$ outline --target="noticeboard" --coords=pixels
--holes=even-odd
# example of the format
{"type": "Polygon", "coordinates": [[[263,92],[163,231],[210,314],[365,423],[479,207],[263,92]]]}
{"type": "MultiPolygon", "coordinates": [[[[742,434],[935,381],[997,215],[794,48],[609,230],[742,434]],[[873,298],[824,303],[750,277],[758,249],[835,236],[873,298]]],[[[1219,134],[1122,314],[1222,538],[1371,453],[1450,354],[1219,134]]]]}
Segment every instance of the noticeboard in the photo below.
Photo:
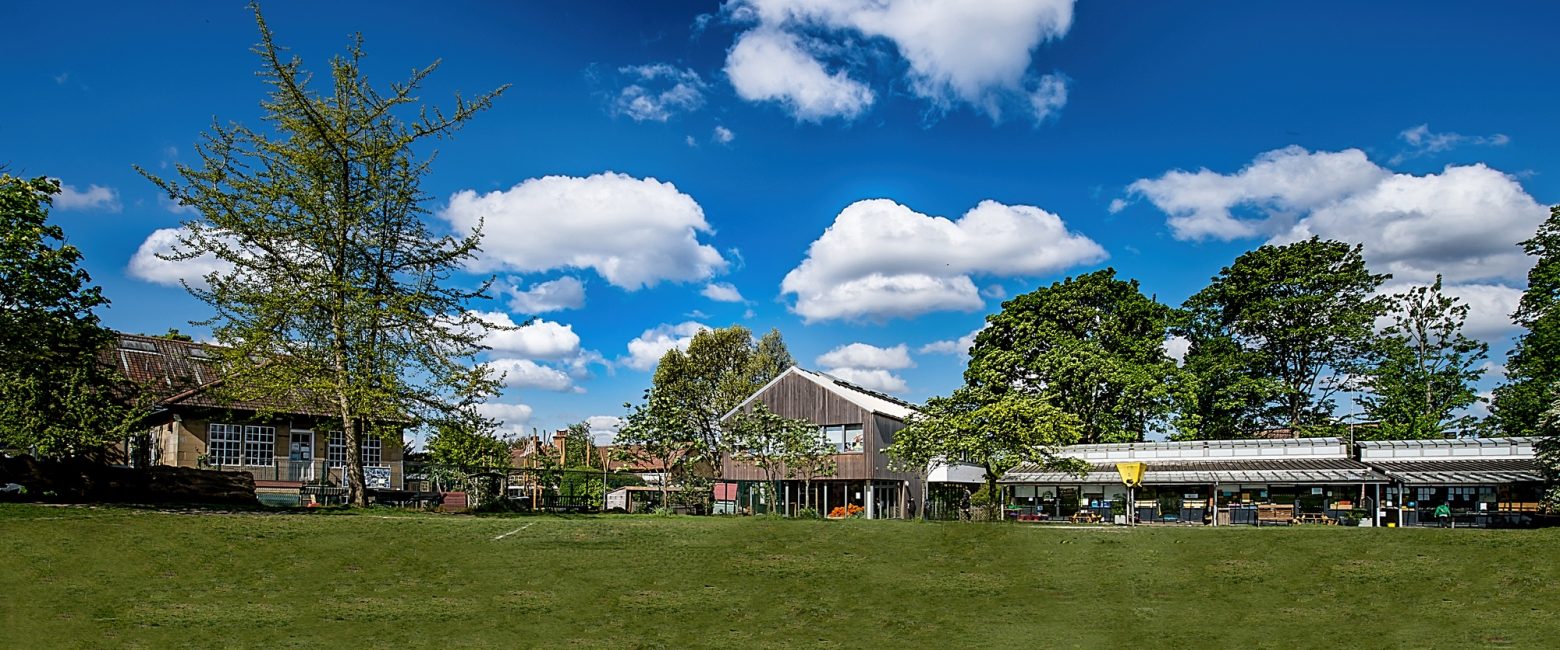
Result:
{"type": "Polygon", "coordinates": [[[369,467],[367,466],[363,468],[365,487],[369,489],[391,489],[391,468],[387,467],[369,467]]]}

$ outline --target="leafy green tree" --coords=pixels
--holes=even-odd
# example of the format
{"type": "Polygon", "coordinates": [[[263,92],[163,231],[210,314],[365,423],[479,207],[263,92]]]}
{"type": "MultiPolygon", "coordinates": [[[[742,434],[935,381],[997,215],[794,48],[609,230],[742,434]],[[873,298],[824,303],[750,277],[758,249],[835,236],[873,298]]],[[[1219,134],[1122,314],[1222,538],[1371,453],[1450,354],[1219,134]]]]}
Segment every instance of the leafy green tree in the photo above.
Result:
{"type": "Polygon", "coordinates": [[[1113,269],[1106,269],[1056,283],[1005,302],[1000,313],[988,317],[988,326],[977,335],[965,376],[967,384],[999,397],[1011,389],[1037,397],[1078,419],[1083,442],[1116,442],[1140,440],[1151,430],[1160,428],[1170,408],[1169,380],[1177,373],[1175,363],[1162,350],[1171,309],[1142,294],[1136,281],[1117,280],[1113,269]]]}
{"type": "Polygon", "coordinates": [[[657,410],[656,419],[687,432],[693,439],[685,457],[688,462],[703,462],[718,468],[723,448],[721,438],[721,419],[755,391],[777,376],[778,361],[788,360],[790,356],[777,332],[766,335],[767,347],[761,348],[747,328],[739,326],[702,331],[694,335],[685,352],[674,348],[662,356],[654,374],[649,405],[657,410]]]}
{"type": "Polygon", "coordinates": [[[66,242],[62,227],[48,222],[48,210],[60,184],[48,178],[23,179],[0,173],[0,447],[29,449],[48,456],[85,454],[100,451],[108,443],[121,440],[135,427],[140,412],[133,389],[98,357],[113,341],[112,333],[101,327],[94,310],[109,303],[81,265],[82,253],[66,242]]]}
{"type": "Polygon", "coordinates": [[[759,339],[749,366],[754,374],[752,381],[760,387],[784,372],[796,363],[789,352],[778,329],[772,329],[759,339]]]}
{"type": "Polygon", "coordinates": [[[827,443],[819,433],[816,425],[806,420],[798,420],[807,426],[787,428],[783,442],[783,459],[786,469],[786,478],[800,478],[803,482],[802,508],[813,508],[811,488],[812,480],[833,475],[837,472],[836,450],[831,444],[827,443]]]}
{"type": "Polygon", "coordinates": [[[1560,393],[1555,389],[1560,383],[1560,205],[1552,206],[1550,216],[1538,229],[1533,237],[1523,242],[1523,249],[1536,260],[1528,275],[1528,285],[1513,316],[1515,321],[1526,329],[1509,353],[1506,365],[1506,381],[1494,390],[1492,418],[1506,435],[1519,436],[1540,433],[1544,426],[1546,413],[1560,393]]]}
{"type": "Polygon", "coordinates": [[[428,139],[447,136],[488,105],[503,88],[468,102],[457,97],[451,113],[426,108],[402,119],[434,65],[414,72],[409,80],[380,91],[362,74],[362,38],[354,38],[346,54],[330,61],[329,90],[320,93],[297,58],[286,59],[255,5],[263,77],[272,90],[262,104],[269,131],[217,124],[198,147],[200,166],[178,166],[179,182],[140,171],[178,203],[198,211],[202,218],[187,222],[172,260],[211,256],[223,265],[189,290],[216,311],[210,322],[214,337],[224,345],[228,395],[265,398],[284,404],[314,396],[329,403],[345,435],[350,503],[366,504],[359,441],[371,435],[398,440],[404,427],[432,422],[497,391],[497,381],[473,361],[488,326],[465,308],[486,286],[470,291],[449,286],[448,279],[476,255],[480,233],[438,236],[425,224],[421,181],[429,166],[413,149],[428,139]]]}
{"type": "Polygon", "coordinates": [[[1453,416],[1456,412],[1481,401],[1474,385],[1483,374],[1481,363],[1487,356],[1488,344],[1465,337],[1462,331],[1470,307],[1442,293],[1442,281],[1439,275],[1429,287],[1415,287],[1390,299],[1392,324],[1385,328],[1365,367],[1360,371],[1358,389],[1363,393],[1355,400],[1378,426],[1364,430],[1368,436],[1383,439],[1441,438],[1452,432],[1468,430],[1477,420],[1471,415],[1453,416]]]}
{"type": "Polygon", "coordinates": [[[766,489],[769,496],[768,503],[778,503],[778,481],[789,473],[787,461],[799,456],[803,457],[822,446],[822,441],[817,426],[808,420],[788,418],[772,412],[760,402],[752,410],[736,412],[724,421],[723,442],[730,457],[737,461],[753,465],[764,473],[766,489]]]}
{"type": "Polygon", "coordinates": [[[1208,373],[1191,385],[1192,396],[1183,395],[1182,406],[1194,409],[1182,421],[1198,428],[1186,437],[1206,438],[1245,434],[1256,429],[1284,426],[1301,432],[1331,423],[1334,395],[1344,388],[1343,372],[1365,358],[1374,342],[1374,321],[1385,309],[1385,299],[1374,294],[1388,276],[1369,273],[1359,246],[1314,238],[1286,245],[1266,245],[1242,255],[1212,279],[1211,284],[1187,300],[1177,333],[1191,341],[1185,365],[1194,373],[1208,373]],[[1226,381],[1244,375],[1252,381],[1226,381]]]}
{"type": "Polygon", "coordinates": [[[433,424],[433,432],[426,441],[425,447],[431,464],[429,473],[443,482],[463,486],[468,491],[477,491],[482,501],[497,495],[487,493],[494,485],[489,481],[474,481],[472,477],[483,473],[507,470],[511,464],[511,443],[500,438],[495,434],[496,422],[480,415],[470,408],[464,408],[433,424]]]}
{"type": "Polygon", "coordinates": [[[616,436],[614,448],[617,460],[644,466],[660,468],[664,474],[658,484],[662,505],[670,504],[668,492],[678,475],[687,471],[686,458],[688,451],[696,446],[698,440],[693,433],[683,427],[680,406],[671,402],[671,397],[652,390],[645,390],[645,401],[639,405],[624,403],[628,412],[616,436]]]}
{"type": "Polygon", "coordinates": [[[1003,473],[1022,462],[1032,462],[1055,468],[1077,470],[1077,462],[1056,456],[1059,447],[1079,442],[1084,427],[1078,417],[1053,405],[1042,397],[1019,391],[1008,391],[1000,396],[985,394],[979,389],[961,387],[948,397],[933,397],[894,437],[894,442],[884,451],[900,464],[923,467],[934,461],[954,459],[980,466],[983,470],[987,494],[996,494],[996,482],[1003,473]]]}

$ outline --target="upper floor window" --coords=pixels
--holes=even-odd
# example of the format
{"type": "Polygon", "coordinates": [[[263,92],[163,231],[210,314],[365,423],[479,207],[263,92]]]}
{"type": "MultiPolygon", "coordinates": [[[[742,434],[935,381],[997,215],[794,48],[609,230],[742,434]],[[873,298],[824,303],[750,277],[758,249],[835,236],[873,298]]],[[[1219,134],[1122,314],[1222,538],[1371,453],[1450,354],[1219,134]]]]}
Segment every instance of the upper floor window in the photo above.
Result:
{"type": "Polygon", "coordinates": [[[833,447],[837,453],[860,452],[864,450],[864,429],[862,424],[849,424],[847,425],[829,425],[820,427],[820,432],[825,443],[833,447]]]}

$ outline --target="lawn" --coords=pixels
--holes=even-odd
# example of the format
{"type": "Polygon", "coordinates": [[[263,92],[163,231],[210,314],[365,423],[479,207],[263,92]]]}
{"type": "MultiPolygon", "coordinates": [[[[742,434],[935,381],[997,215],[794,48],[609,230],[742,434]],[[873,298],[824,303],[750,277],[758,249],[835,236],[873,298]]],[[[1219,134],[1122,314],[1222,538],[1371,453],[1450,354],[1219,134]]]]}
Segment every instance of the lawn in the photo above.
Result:
{"type": "Polygon", "coordinates": [[[487,518],[369,511],[349,514],[182,514],[132,509],[0,505],[0,646],[22,648],[83,647],[347,647],[839,647],[1382,648],[1553,647],[1560,642],[1560,529],[1533,531],[1350,529],[1314,527],[1290,529],[1091,529],[979,524],[624,516],[487,518]]]}

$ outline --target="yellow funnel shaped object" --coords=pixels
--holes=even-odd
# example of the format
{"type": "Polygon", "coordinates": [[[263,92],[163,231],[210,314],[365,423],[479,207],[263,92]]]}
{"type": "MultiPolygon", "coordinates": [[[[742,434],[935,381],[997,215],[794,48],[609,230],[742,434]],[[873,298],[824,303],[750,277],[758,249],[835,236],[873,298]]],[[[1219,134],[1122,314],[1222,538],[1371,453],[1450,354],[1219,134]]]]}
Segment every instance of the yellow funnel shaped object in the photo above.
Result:
{"type": "Polygon", "coordinates": [[[1146,464],[1141,462],[1129,462],[1125,463],[1117,463],[1116,467],[1124,484],[1129,487],[1135,487],[1141,485],[1146,468],[1146,464]]]}

